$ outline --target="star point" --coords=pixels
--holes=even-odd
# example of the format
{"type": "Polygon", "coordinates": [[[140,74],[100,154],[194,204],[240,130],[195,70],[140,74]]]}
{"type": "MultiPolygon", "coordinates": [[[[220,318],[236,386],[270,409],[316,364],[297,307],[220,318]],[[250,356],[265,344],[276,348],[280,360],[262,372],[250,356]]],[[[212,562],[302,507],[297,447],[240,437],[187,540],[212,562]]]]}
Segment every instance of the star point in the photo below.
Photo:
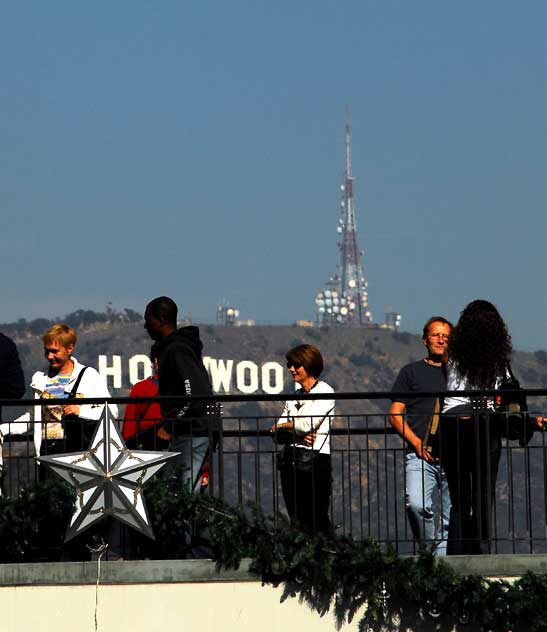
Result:
{"type": "Polygon", "coordinates": [[[103,518],[111,516],[153,539],[154,535],[151,526],[142,490],[142,486],[170,460],[179,454],[174,452],[140,451],[128,449],[109,412],[109,408],[105,405],[105,410],[88,449],[81,452],[36,457],[40,463],[48,466],[58,475],[74,487],[77,497],[75,510],[65,535],[65,543],[103,518]]]}

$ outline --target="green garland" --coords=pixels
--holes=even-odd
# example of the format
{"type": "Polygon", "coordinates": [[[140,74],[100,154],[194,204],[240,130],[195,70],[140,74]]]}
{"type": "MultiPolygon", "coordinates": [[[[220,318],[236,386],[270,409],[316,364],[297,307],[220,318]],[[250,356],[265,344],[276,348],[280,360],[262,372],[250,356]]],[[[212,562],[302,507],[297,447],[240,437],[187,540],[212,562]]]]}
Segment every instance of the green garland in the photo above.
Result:
{"type": "Polygon", "coordinates": [[[16,498],[0,497],[0,563],[54,561],[60,560],[66,527],[73,512],[76,496],[72,487],[60,480],[52,479],[23,489],[16,498]]]}
{"type": "MultiPolygon", "coordinates": [[[[428,551],[416,557],[402,557],[372,541],[356,541],[346,537],[312,536],[293,527],[280,516],[277,525],[257,508],[232,507],[219,499],[206,495],[196,495],[181,487],[176,478],[168,480],[156,478],[147,485],[145,493],[157,542],[147,553],[160,559],[185,557],[188,552],[182,534],[193,522],[206,529],[217,568],[238,568],[243,558],[251,558],[251,570],[267,584],[284,586],[281,601],[295,596],[322,616],[329,611],[333,612],[338,626],[359,616],[359,632],[372,630],[405,631],[413,630],[522,632],[547,630],[547,575],[528,573],[512,584],[475,575],[459,575],[446,563],[428,551]]],[[[15,500],[0,498],[0,562],[55,560],[75,501],[73,491],[61,481],[52,480],[24,491],[15,500]]]]}
{"type": "Polygon", "coordinates": [[[512,584],[475,575],[459,575],[447,564],[430,552],[424,552],[416,557],[402,557],[372,541],[358,541],[345,537],[312,536],[295,528],[280,516],[278,526],[254,506],[247,513],[240,507],[234,508],[212,496],[192,494],[175,481],[167,482],[158,479],[149,484],[146,494],[158,540],[164,539],[171,550],[181,546],[181,529],[194,521],[208,529],[217,568],[237,568],[243,558],[251,558],[251,570],[266,583],[274,585],[284,584],[281,600],[296,596],[322,616],[332,608],[338,627],[359,615],[359,631],[378,630],[503,631],[523,632],[547,630],[547,576],[528,573],[512,584]]]}

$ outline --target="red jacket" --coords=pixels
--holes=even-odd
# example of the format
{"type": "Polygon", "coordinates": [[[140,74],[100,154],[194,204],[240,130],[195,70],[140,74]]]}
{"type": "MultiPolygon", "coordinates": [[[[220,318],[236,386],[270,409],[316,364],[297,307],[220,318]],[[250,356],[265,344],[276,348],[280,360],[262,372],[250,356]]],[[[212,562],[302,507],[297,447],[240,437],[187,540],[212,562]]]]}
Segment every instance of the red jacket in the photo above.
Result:
{"type": "MultiPolygon", "coordinates": [[[[162,419],[160,405],[156,402],[151,403],[145,403],[127,404],[125,411],[122,435],[125,440],[132,437],[139,432],[151,426],[161,423],[162,419]]],[[[144,380],[139,382],[134,385],[130,393],[130,397],[158,396],[158,378],[156,374],[144,380]]]]}

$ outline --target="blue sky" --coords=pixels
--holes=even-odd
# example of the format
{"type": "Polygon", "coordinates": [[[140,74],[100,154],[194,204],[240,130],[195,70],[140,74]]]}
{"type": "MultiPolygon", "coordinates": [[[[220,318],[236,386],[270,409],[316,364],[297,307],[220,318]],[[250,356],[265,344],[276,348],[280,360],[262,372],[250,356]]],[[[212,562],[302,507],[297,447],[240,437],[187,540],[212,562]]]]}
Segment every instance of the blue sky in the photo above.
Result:
{"type": "Polygon", "coordinates": [[[379,321],[388,307],[402,313],[404,328],[416,332],[433,312],[455,319],[468,301],[480,297],[495,301],[508,323],[518,348],[547,348],[547,295],[544,291],[547,184],[547,38],[547,3],[538,1],[425,2],[356,0],[192,2],[188,1],[40,2],[5,3],[0,10],[0,206],[2,214],[0,291],[3,298],[0,321],[65,314],[81,307],[102,310],[108,304],[141,310],[151,297],[169,293],[194,320],[213,320],[219,298],[238,305],[242,316],[266,322],[287,322],[314,316],[314,296],[336,269],[339,192],[343,169],[345,103],[351,110],[357,218],[372,311],[379,321]]]}

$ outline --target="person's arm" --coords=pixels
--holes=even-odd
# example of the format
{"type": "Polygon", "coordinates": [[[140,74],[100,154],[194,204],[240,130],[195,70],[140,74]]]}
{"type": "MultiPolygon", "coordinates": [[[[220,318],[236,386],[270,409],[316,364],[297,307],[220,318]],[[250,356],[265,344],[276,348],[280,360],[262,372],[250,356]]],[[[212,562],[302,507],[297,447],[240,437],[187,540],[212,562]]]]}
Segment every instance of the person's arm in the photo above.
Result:
{"type": "Polygon", "coordinates": [[[25,386],[24,375],[15,343],[7,337],[2,337],[0,344],[0,398],[11,399],[18,399],[22,398],[25,392],[25,386]]]}
{"type": "MultiPolygon", "coordinates": [[[[129,438],[135,435],[138,431],[138,422],[142,417],[140,410],[141,404],[131,402],[126,405],[122,428],[122,436],[125,438],[129,438]]],[[[141,395],[139,387],[140,382],[133,386],[129,394],[129,397],[138,397],[141,395]]]]}
{"type": "MultiPolygon", "coordinates": [[[[150,403],[136,402],[131,402],[126,405],[124,416],[124,422],[139,422],[144,419],[151,405],[150,403]]],[[[147,381],[144,380],[135,384],[129,393],[129,397],[133,398],[148,397],[157,395],[158,392],[147,389],[147,381]]]]}
{"type": "Polygon", "coordinates": [[[545,429],[545,425],[547,422],[547,417],[541,416],[537,416],[533,418],[533,421],[538,429],[543,431],[545,429]]]}
{"type": "Polygon", "coordinates": [[[0,435],[19,435],[24,434],[30,431],[31,427],[31,416],[30,412],[26,412],[12,421],[3,423],[0,424],[0,435]]]}
{"type": "MultiPolygon", "coordinates": [[[[176,378],[176,383],[177,395],[192,395],[192,384],[184,354],[178,353],[174,350],[167,350],[167,357],[162,357],[161,371],[160,375],[169,375],[171,384],[176,378]]],[[[174,402],[169,401],[161,404],[163,422],[158,426],[157,435],[160,439],[167,441],[171,439],[174,431],[174,420],[184,416],[189,409],[189,404],[185,403],[181,405],[174,402]]],[[[161,376],[160,378],[160,394],[161,392],[161,376]]]]}
{"type": "Polygon", "coordinates": [[[288,416],[288,411],[289,403],[285,401],[284,407],[282,413],[280,417],[271,427],[270,431],[273,435],[275,441],[275,434],[276,430],[280,429],[287,430],[292,430],[292,422],[288,416]]]}
{"type": "Polygon", "coordinates": [[[401,437],[402,437],[412,446],[418,457],[430,462],[435,460],[428,451],[424,449],[423,442],[413,431],[404,418],[404,413],[406,408],[406,404],[402,402],[393,401],[389,410],[389,419],[391,424],[401,437]]]}
{"type": "Polygon", "coordinates": [[[286,426],[286,424],[291,423],[288,414],[289,416],[289,402],[285,402],[282,413],[281,414],[279,418],[274,424],[272,427],[272,431],[277,426],[286,426]]]}
{"type": "MultiPolygon", "coordinates": [[[[289,402],[286,402],[282,413],[280,417],[273,425],[270,430],[273,440],[276,441],[276,436],[275,434],[278,429],[296,434],[294,420],[297,418],[289,416],[289,402]]],[[[317,435],[316,429],[299,436],[299,442],[309,447],[314,445],[317,435]]],[[[334,402],[332,402],[332,403],[334,407],[334,402]]]]}
{"type": "Polygon", "coordinates": [[[322,406],[317,406],[312,414],[304,416],[288,416],[288,408],[286,403],[282,416],[272,427],[272,432],[277,428],[281,428],[288,431],[292,430],[299,436],[315,433],[319,427],[334,407],[334,400],[325,400],[315,401],[314,399],[313,404],[326,404],[322,406]]]}
{"type": "MultiPolygon", "coordinates": [[[[177,395],[188,396],[203,395],[205,400],[211,395],[210,386],[205,385],[206,375],[200,368],[193,357],[174,349],[167,360],[168,364],[166,368],[162,368],[162,373],[169,372],[174,380],[175,376],[179,391],[177,395]]],[[[162,405],[162,413],[163,421],[158,431],[158,436],[163,439],[162,430],[165,431],[165,436],[172,433],[173,425],[174,420],[182,418],[186,416],[192,416],[192,405],[188,401],[180,404],[167,403],[166,408],[162,405]]]]}
{"type": "MultiPolygon", "coordinates": [[[[139,405],[134,403],[128,403],[125,408],[123,421],[124,425],[126,424],[139,422],[142,417],[139,409],[139,405]]],[[[136,396],[130,393],[130,397],[136,396]]]]}

